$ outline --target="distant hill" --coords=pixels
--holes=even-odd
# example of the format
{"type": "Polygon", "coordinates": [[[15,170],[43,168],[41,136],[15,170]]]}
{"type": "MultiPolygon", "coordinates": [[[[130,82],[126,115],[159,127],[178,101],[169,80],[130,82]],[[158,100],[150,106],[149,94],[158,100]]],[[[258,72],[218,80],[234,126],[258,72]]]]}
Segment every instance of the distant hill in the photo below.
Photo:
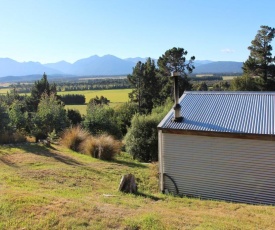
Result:
{"type": "Polygon", "coordinates": [[[87,58],[81,59],[72,64],[64,61],[53,63],[45,64],[45,66],[55,69],[64,73],[69,74],[81,76],[92,75],[111,75],[128,74],[132,72],[132,68],[135,66],[135,62],[133,61],[121,59],[112,55],[106,55],[102,57],[100,57],[96,55],[87,58]]]}
{"type": "Polygon", "coordinates": [[[195,68],[194,73],[241,73],[243,72],[242,68],[243,64],[242,62],[221,61],[217,61],[219,62],[213,62],[206,64],[204,64],[200,65],[195,68]]]}
{"type": "MultiPolygon", "coordinates": [[[[71,64],[65,61],[62,61],[54,63],[42,64],[38,62],[23,62],[21,63],[8,58],[0,58],[0,82],[13,81],[28,81],[40,79],[44,72],[52,79],[55,78],[67,78],[79,76],[99,76],[124,75],[131,74],[133,69],[138,61],[144,62],[148,59],[139,57],[122,59],[112,55],[107,55],[100,57],[95,55],[90,57],[79,60],[71,64]]],[[[215,62],[208,60],[196,60],[194,63],[195,68],[194,73],[200,74],[207,73],[242,73],[242,62],[223,61],[215,62]]],[[[157,63],[156,59],[153,60],[157,63]]]]}
{"type": "Polygon", "coordinates": [[[8,58],[0,58],[0,77],[11,76],[20,76],[38,74],[42,75],[45,71],[48,74],[61,74],[62,72],[55,69],[50,68],[46,66],[45,66],[38,62],[23,62],[21,63],[8,58]]]}
{"type": "Polygon", "coordinates": [[[69,73],[71,72],[72,64],[65,61],[59,61],[61,62],[53,63],[44,64],[44,66],[57,70],[63,73],[69,73]]]}
{"type": "MultiPolygon", "coordinates": [[[[124,60],[132,62],[136,64],[136,63],[140,61],[144,63],[145,62],[147,61],[148,57],[144,58],[138,57],[134,57],[136,58],[128,58],[124,59],[124,60]]],[[[155,61],[155,64],[157,64],[158,59],[150,58],[155,61]]]]}
{"type": "MultiPolygon", "coordinates": [[[[0,81],[1,83],[8,82],[22,82],[33,81],[40,80],[42,78],[43,74],[35,74],[31,75],[17,76],[12,76],[0,77],[0,81]]],[[[75,77],[77,77],[76,76],[64,74],[50,74],[52,75],[47,75],[49,81],[50,80],[60,80],[69,79],[75,77]]]]}
{"type": "Polygon", "coordinates": [[[72,74],[81,76],[90,75],[111,75],[128,74],[132,72],[132,69],[135,65],[135,63],[125,60],[119,58],[112,55],[106,55],[102,57],[96,55],[88,58],[82,59],[79,60],[72,64],[71,73],[72,74]]]}
{"type": "Polygon", "coordinates": [[[136,64],[136,63],[140,61],[144,63],[145,61],[146,63],[147,58],[136,57],[134,58],[128,58],[124,59],[124,60],[132,62],[136,64]]]}
{"type": "Polygon", "coordinates": [[[213,61],[207,60],[195,60],[194,63],[195,68],[196,67],[207,64],[212,63],[213,63],[213,61]]]}

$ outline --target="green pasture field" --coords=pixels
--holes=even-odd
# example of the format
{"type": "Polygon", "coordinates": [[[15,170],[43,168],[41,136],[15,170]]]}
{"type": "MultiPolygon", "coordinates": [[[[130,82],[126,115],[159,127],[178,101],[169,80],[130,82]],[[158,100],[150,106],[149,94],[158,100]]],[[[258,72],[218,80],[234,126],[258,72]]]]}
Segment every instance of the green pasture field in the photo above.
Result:
{"type": "Polygon", "coordinates": [[[70,91],[58,92],[58,95],[75,94],[79,94],[84,95],[86,99],[86,103],[88,103],[90,100],[92,98],[103,96],[110,100],[110,103],[116,103],[127,102],[128,100],[128,94],[133,90],[131,89],[113,89],[111,90],[94,90],[76,91],[70,91]]]}
{"type": "Polygon", "coordinates": [[[213,74],[197,74],[196,77],[208,77],[215,76],[213,74]]]}
{"type": "MultiPolygon", "coordinates": [[[[59,95],[74,94],[80,94],[84,95],[86,99],[86,103],[88,103],[90,99],[95,97],[98,96],[98,97],[103,96],[110,100],[110,103],[116,103],[127,102],[128,100],[128,94],[133,90],[131,89],[113,89],[109,90],[94,90],[74,91],[64,91],[56,93],[59,95]]],[[[4,88],[0,89],[0,94],[5,94],[11,90],[10,88],[4,88]]],[[[29,93],[26,95],[30,95],[29,93]]]]}
{"type": "Polygon", "coordinates": [[[237,77],[239,76],[222,76],[223,80],[227,81],[232,80],[237,77]]]}
{"type": "MultiPolygon", "coordinates": [[[[103,96],[110,100],[110,104],[109,104],[112,108],[116,108],[117,107],[121,104],[128,101],[129,100],[128,95],[132,90],[130,89],[117,89],[113,90],[96,90],[76,91],[72,91],[58,92],[58,95],[75,94],[80,94],[84,95],[86,99],[87,104],[90,100],[92,98],[103,96]]],[[[86,104],[84,105],[66,105],[65,108],[68,109],[74,109],[79,111],[82,115],[86,114],[87,105],[86,104]]]]}
{"type": "Polygon", "coordinates": [[[11,90],[9,89],[11,88],[1,88],[0,90],[0,94],[4,94],[4,95],[11,90]]]}
{"type": "Polygon", "coordinates": [[[142,164],[132,159],[128,153],[122,153],[112,161],[102,161],[67,149],[57,144],[47,148],[36,144],[23,144],[12,146],[0,146],[0,229],[16,230],[21,229],[31,230],[50,229],[91,229],[95,230],[110,229],[133,230],[174,230],[178,229],[187,230],[203,230],[218,229],[231,230],[274,229],[275,206],[251,205],[218,201],[205,200],[161,194],[158,189],[158,171],[156,163],[142,164]],[[122,176],[131,173],[136,177],[138,188],[138,194],[125,194],[117,190],[122,176]]]}
{"type": "Polygon", "coordinates": [[[81,113],[79,114],[86,115],[87,111],[86,113],[87,106],[86,104],[84,105],[65,105],[65,109],[70,109],[77,110],[81,113]]]}

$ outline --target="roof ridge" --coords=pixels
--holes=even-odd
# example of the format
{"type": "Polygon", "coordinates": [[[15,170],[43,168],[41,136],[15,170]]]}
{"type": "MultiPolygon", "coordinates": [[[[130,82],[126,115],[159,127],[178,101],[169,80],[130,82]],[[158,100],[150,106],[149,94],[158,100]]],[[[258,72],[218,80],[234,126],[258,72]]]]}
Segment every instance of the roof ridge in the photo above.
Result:
{"type": "Polygon", "coordinates": [[[184,94],[205,94],[209,95],[214,94],[212,95],[218,94],[239,95],[271,95],[275,95],[275,91],[185,91],[184,94]]]}

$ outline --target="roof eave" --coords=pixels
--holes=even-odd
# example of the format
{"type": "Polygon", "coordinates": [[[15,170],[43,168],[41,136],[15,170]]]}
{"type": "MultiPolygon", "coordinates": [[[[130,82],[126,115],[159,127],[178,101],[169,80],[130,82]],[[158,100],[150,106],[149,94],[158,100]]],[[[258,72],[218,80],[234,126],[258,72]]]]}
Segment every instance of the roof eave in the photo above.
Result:
{"type": "Polygon", "coordinates": [[[180,129],[176,129],[157,127],[159,128],[157,129],[162,131],[162,133],[167,133],[183,135],[194,135],[201,136],[220,137],[231,138],[248,139],[252,139],[272,141],[275,141],[275,135],[271,134],[263,134],[243,133],[238,133],[226,132],[208,131],[188,130],[180,129]]]}

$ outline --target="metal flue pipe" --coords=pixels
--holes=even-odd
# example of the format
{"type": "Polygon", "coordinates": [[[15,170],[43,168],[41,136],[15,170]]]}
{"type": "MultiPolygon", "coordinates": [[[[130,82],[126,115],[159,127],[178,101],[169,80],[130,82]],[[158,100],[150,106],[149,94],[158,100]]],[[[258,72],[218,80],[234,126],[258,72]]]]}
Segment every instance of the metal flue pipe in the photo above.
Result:
{"type": "Polygon", "coordinates": [[[183,119],[183,117],[181,115],[181,107],[179,103],[179,94],[178,77],[182,76],[181,75],[180,72],[171,72],[171,77],[173,77],[174,81],[174,99],[175,103],[173,109],[174,107],[175,113],[174,111],[174,116],[173,121],[177,122],[181,122],[183,119]]]}

